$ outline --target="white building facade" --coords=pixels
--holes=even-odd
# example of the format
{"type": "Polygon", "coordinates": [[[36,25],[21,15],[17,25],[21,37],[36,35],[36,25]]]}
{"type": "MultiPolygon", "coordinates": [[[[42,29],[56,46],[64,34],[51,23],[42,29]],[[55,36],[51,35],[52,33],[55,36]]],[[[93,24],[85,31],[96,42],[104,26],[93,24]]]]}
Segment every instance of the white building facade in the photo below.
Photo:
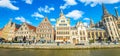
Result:
{"type": "Polygon", "coordinates": [[[70,39],[70,20],[68,18],[67,20],[63,13],[62,11],[61,11],[59,19],[57,19],[56,26],[55,30],[56,28],[56,37],[55,42],[60,42],[64,43],[67,42],[71,42],[70,39]]]}
{"type": "Polygon", "coordinates": [[[85,27],[82,22],[78,22],[76,26],[75,27],[71,27],[71,33],[70,31],[71,35],[70,33],[71,37],[71,43],[76,44],[88,44],[89,41],[88,40],[87,32],[85,27]]]}

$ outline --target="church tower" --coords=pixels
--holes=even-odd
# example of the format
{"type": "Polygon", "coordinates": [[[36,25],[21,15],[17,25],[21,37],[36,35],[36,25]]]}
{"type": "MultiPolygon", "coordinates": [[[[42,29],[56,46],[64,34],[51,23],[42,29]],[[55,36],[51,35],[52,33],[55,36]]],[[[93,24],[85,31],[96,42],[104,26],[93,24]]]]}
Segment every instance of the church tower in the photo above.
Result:
{"type": "Polygon", "coordinates": [[[109,13],[105,7],[103,3],[102,5],[103,13],[102,19],[104,27],[108,35],[108,39],[111,41],[117,41],[119,39],[119,35],[117,29],[118,31],[116,24],[115,26],[115,22],[114,22],[116,19],[117,18],[110,14],[109,13]]]}

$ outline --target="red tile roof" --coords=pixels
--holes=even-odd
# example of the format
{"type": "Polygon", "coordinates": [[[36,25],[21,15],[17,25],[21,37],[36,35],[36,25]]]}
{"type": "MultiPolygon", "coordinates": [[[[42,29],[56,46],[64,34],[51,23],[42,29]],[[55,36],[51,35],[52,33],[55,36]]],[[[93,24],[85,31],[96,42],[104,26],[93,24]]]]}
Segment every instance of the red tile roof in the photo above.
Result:
{"type": "Polygon", "coordinates": [[[26,23],[26,24],[30,30],[34,30],[32,31],[36,32],[36,27],[35,27],[31,25],[26,23]]]}
{"type": "Polygon", "coordinates": [[[15,28],[15,31],[19,30],[17,29],[19,28],[15,28]]]}

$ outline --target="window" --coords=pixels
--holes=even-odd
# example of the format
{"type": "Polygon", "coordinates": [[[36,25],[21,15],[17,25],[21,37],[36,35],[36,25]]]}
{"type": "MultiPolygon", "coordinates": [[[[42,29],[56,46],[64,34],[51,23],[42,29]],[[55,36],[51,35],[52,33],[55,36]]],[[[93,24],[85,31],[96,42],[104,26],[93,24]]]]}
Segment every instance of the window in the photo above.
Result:
{"type": "Polygon", "coordinates": [[[120,29],[120,24],[118,24],[118,28],[120,29]]]}
{"type": "Polygon", "coordinates": [[[25,27],[25,30],[27,30],[27,27],[25,27]]]}
{"type": "Polygon", "coordinates": [[[106,19],[109,23],[109,18],[107,18],[106,19]]]}
{"type": "Polygon", "coordinates": [[[82,32],[80,30],[80,35],[82,35],[82,32]]]}
{"type": "Polygon", "coordinates": [[[77,32],[75,32],[76,34],[77,36],[77,32]]]}
{"type": "Polygon", "coordinates": [[[22,27],[21,30],[23,30],[22,27]]]}
{"type": "Polygon", "coordinates": [[[112,22],[113,20],[113,18],[109,18],[111,19],[112,22]]]}
{"type": "Polygon", "coordinates": [[[85,36],[84,39],[85,40],[86,40],[85,36]]]}
{"type": "Polygon", "coordinates": [[[50,37],[51,39],[51,35],[50,33],[50,37]]]}
{"type": "Polygon", "coordinates": [[[71,33],[74,35],[74,32],[71,33]]]}
{"type": "Polygon", "coordinates": [[[61,22],[65,22],[65,20],[61,20],[61,22]]]}
{"type": "Polygon", "coordinates": [[[83,35],[85,35],[85,32],[83,30],[83,35]]]}
{"type": "Polygon", "coordinates": [[[59,24],[59,26],[67,26],[67,24],[59,24]]]}

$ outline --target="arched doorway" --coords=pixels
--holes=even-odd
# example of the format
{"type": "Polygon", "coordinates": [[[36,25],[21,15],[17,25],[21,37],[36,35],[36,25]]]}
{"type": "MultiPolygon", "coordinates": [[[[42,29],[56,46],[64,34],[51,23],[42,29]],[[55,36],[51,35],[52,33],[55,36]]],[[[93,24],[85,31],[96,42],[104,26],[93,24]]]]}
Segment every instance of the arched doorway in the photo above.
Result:
{"type": "Polygon", "coordinates": [[[76,44],[77,43],[77,39],[75,38],[73,38],[73,43],[76,44]]]}

